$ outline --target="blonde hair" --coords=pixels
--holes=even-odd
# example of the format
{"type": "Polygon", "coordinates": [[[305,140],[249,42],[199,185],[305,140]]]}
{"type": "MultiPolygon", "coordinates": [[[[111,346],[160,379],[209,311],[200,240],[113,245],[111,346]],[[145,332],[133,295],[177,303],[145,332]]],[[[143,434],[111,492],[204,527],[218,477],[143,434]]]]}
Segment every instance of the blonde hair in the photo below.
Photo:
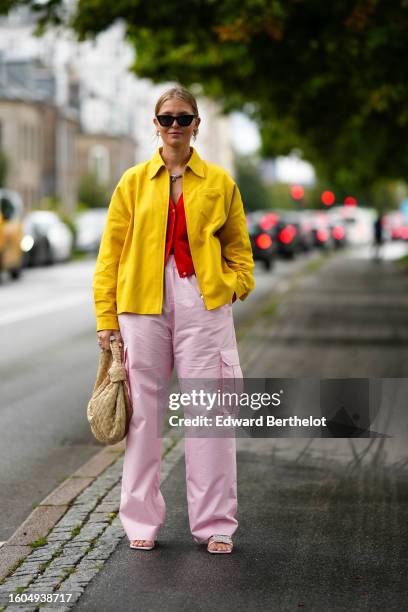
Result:
{"type": "Polygon", "coordinates": [[[155,108],[155,116],[159,113],[161,106],[168,100],[172,98],[177,98],[184,101],[190,105],[193,110],[193,114],[198,116],[198,109],[197,102],[195,98],[192,93],[185,88],[181,86],[176,86],[172,88],[165,91],[159,98],[156,103],[155,108]]]}

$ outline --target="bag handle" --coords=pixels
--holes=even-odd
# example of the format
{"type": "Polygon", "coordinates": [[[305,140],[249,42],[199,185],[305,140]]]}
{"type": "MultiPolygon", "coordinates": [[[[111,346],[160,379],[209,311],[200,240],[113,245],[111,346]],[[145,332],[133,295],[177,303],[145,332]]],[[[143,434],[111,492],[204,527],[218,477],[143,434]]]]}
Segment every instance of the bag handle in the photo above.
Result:
{"type": "Polygon", "coordinates": [[[113,359],[113,363],[114,362],[118,364],[122,364],[121,354],[121,350],[117,339],[115,336],[111,336],[110,339],[110,346],[112,354],[113,359]]]}

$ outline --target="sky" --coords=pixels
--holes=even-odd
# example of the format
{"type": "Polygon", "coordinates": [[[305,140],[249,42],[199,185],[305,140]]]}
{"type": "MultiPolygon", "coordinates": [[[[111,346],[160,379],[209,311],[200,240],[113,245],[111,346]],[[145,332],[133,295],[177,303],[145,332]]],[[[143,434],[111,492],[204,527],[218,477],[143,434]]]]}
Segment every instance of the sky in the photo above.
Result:
{"type": "Polygon", "coordinates": [[[231,114],[232,143],[236,152],[243,155],[248,154],[255,153],[260,145],[260,137],[258,129],[255,123],[249,119],[246,115],[236,112],[231,114]]]}
{"type": "MultiPolygon", "coordinates": [[[[315,180],[315,173],[312,165],[300,158],[299,153],[295,151],[291,156],[281,156],[276,158],[273,163],[273,168],[269,168],[273,174],[274,178],[287,183],[299,183],[305,185],[311,185],[315,180]]],[[[231,114],[232,143],[235,150],[238,154],[246,155],[255,154],[260,146],[261,143],[259,131],[255,123],[242,113],[236,112],[231,114]]]]}

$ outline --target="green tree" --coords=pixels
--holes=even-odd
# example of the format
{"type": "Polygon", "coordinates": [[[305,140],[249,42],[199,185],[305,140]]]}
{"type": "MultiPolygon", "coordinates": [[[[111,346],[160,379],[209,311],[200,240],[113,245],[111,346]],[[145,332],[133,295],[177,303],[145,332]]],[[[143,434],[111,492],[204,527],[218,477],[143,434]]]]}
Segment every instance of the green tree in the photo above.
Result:
{"type": "Polygon", "coordinates": [[[92,173],[88,173],[81,176],[78,192],[78,197],[80,202],[90,208],[95,208],[107,206],[109,202],[109,194],[107,186],[99,183],[96,174],[92,173]]]}
{"type": "MultiPolygon", "coordinates": [[[[284,183],[276,183],[268,186],[269,200],[269,207],[275,209],[298,210],[303,206],[293,200],[290,194],[290,189],[291,185],[284,183]]],[[[306,189],[305,192],[305,196],[304,200],[305,206],[307,205],[306,194],[306,189]]]]}
{"type": "Polygon", "coordinates": [[[0,150],[0,187],[5,187],[6,185],[8,170],[8,159],[6,155],[3,151],[0,150]]]}
{"type": "Polygon", "coordinates": [[[295,145],[303,150],[305,158],[313,162],[322,177],[344,188],[368,190],[374,178],[397,179],[408,174],[408,62],[404,61],[408,26],[408,0],[385,2],[372,0],[297,0],[192,0],[187,4],[182,0],[158,3],[139,0],[78,0],[73,13],[68,11],[63,0],[3,0],[0,10],[6,11],[20,5],[29,5],[38,15],[40,28],[47,24],[65,24],[74,29],[81,40],[102,32],[119,18],[124,22],[128,39],[137,51],[134,72],[157,82],[176,80],[186,85],[201,83],[204,93],[218,99],[226,110],[243,109],[256,119],[261,129],[264,155],[286,154],[295,145]]]}
{"type": "Polygon", "coordinates": [[[407,196],[407,187],[406,183],[395,181],[388,181],[380,180],[373,183],[369,195],[369,203],[371,207],[376,208],[378,212],[385,213],[391,210],[395,210],[400,204],[401,200],[407,196]]]}
{"type": "Polygon", "coordinates": [[[268,191],[263,182],[259,172],[259,165],[249,156],[241,156],[236,160],[237,184],[241,193],[245,210],[252,211],[269,208],[270,202],[268,191]]]}

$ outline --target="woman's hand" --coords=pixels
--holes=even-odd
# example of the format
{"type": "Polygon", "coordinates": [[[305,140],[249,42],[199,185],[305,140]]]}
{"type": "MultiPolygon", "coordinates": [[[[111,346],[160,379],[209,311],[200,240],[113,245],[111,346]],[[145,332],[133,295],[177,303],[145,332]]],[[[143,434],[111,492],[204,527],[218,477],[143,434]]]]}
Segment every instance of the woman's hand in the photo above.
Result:
{"type": "Polygon", "coordinates": [[[97,332],[98,338],[98,343],[101,349],[110,350],[110,337],[113,335],[118,340],[121,351],[121,356],[122,362],[124,358],[123,351],[123,340],[120,331],[116,330],[111,330],[101,330],[97,332]]]}

